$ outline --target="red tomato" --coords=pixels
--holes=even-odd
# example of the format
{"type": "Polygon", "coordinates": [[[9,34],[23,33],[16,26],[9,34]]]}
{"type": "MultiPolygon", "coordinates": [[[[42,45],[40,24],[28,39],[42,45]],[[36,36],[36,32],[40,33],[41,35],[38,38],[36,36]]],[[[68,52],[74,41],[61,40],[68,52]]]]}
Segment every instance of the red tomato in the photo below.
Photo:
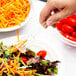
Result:
{"type": "Polygon", "coordinates": [[[24,63],[26,64],[28,60],[26,57],[23,56],[21,57],[24,63]]]}
{"type": "Polygon", "coordinates": [[[73,41],[76,41],[76,38],[71,36],[68,38],[73,41]]]}
{"type": "Polygon", "coordinates": [[[68,40],[70,37],[70,35],[66,33],[65,36],[68,40]]]}
{"type": "Polygon", "coordinates": [[[74,41],[76,41],[76,38],[69,35],[69,34],[62,32],[61,33],[62,35],[68,39],[74,41]]]}
{"type": "Polygon", "coordinates": [[[71,35],[74,37],[76,37],[76,32],[72,32],[71,35]]]}
{"type": "Polygon", "coordinates": [[[71,33],[75,30],[74,29],[73,27],[68,25],[69,24],[64,24],[62,27],[62,31],[66,33],[71,33]]]}
{"type": "Polygon", "coordinates": [[[48,53],[44,50],[42,50],[37,53],[38,56],[42,56],[42,58],[46,58],[45,57],[47,54],[48,53]]]}
{"type": "Polygon", "coordinates": [[[63,36],[68,38],[69,34],[68,33],[60,32],[63,36]]]}
{"type": "Polygon", "coordinates": [[[74,14],[73,13],[72,18],[76,19],[76,14],[74,14]]]}
{"type": "Polygon", "coordinates": [[[66,18],[64,20],[63,18],[60,22],[63,24],[66,24],[68,19],[66,18]]]}
{"type": "Polygon", "coordinates": [[[67,34],[66,33],[66,38],[73,41],[76,41],[76,38],[73,37],[67,34]]]}
{"type": "Polygon", "coordinates": [[[60,33],[64,36],[66,35],[64,35],[65,33],[61,31],[60,33]]]}
{"type": "Polygon", "coordinates": [[[67,23],[72,26],[75,26],[76,28],[76,20],[73,18],[68,18],[67,23]]]}
{"type": "Polygon", "coordinates": [[[13,60],[9,60],[8,62],[9,66],[11,64],[13,60]]]}
{"type": "Polygon", "coordinates": [[[62,24],[59,22],[57,22],[56,25],[58,30],[61,31],[62,27],[62,24]]]}

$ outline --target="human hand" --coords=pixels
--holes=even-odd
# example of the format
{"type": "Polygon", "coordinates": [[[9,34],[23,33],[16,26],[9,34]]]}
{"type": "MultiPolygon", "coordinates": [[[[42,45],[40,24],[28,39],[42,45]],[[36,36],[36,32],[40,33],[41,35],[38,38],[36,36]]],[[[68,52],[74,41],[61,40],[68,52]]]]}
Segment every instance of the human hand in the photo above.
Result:
{"type": "Polygon", "coordinates": [[[42,24],[44,28],[46,28],[51,25],[54,26],[57,21],[58,23],[58,21],[71,15],[76,12],[76,0],[48,0],[45,6],[42,10],[40,15],[40,19],[39,20],[41,24],[42,24]],[[51,14],[52,11],[56,12],[52,15],[51,14]]]}

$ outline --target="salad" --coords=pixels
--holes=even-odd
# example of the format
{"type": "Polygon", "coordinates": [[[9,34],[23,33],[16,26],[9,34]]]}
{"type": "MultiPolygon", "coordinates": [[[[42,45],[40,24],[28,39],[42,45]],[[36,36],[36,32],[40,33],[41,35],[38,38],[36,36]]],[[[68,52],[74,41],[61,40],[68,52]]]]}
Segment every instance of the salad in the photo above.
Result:
{"type": "Polygon", "coordinates": [[[58,63],[61,63],[58,61],[54,61],[46,60],[45,58],[47,54],[48,53],[44,50],[41,50],[37,53],[36,53],[30,49],[29,48],[25,48],[26,46],[25,44],[23,48],[26,50],[23,54],[20,49],[14,47],[19,45],[17,44],[13,46],[8,46],[10,47],[3,45],[3,42],[1,42],[0,45],[0,76],[46,76],[44,75],[49,76],[53,76],[57,74],[58,74],[58,63]],[[10,50],[13,48],[13,49],[11,52],[10,50]]]}

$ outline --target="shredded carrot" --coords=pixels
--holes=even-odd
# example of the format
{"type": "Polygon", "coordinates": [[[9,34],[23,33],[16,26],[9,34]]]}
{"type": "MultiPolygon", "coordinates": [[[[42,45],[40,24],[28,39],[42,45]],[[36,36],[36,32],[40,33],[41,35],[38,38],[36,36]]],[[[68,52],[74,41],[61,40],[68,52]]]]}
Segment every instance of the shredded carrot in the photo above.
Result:
{"type": "Polygon", "coordinates": [[[9,50],[10,53],[15,52],[23,46],[21,45],[23,45],[28,41],[26,40],[24,41],[22,41],[20,42],[9,50]]]}
{"type": "Polygon", "coordinates": [[[17,28],[17,40],[19,43],[19,30],[17,28]]]}
{"type": "Polygon", "coordinates": [[[21,25],[21,24],[24,20],[25,22],[25,20],[27,17],[29,13],[30,9],[31,2],[30,4],[28,0],[0,0],[0,28],[7,28],[12,27],[18,25],[22,26],[21,25]]]}
{"type": "Polygon", "coordinates": [[[0,72],[0,74],[8,68],[5,68],[7,67],[3,68],[0,72]]]}
{"type": "MultiPolygon", "coordinates": [[[[8,63],[4,62],[5,65],[4,68],[3,67],[0,71],[0,76],[2,76],[2,74],[5,70],[6,71],[8,76],[12,76],[11,75],[12,72],[13,76],[15,76],[15,74],[19,74],[21,76],[36,76],[32,74],[37,72],[35,71],[37,70],[32,70],[28,69],[30,70],[25,70],[25,68],[24,68],[20,70],[18,69],[20,66],[19,59],[21,52],[19,52],[17,56],[13,55],[14,61],[13,59],[10,65],[8,63]]],[[[24,41],[22,41],[17,44],[12,48],[11,53],[14,52],[15,52],[19,49],[18,48],[23,48],[21,47],[28,41],[26,40],[24,41]],[[19,47],[17,48],[15,47],[19,47]]],[[[3,61],[3,60],[2,59],[2,61],[3,61]]]]}
{"type": "Polygon", "coordinates": [[[27,40],[23,41],[23,43],[18,47],[21,48],[22,46],[23,45],[28,41],[27,40]]]}
{"type": "Polygon", "coordinates": [[[36,73],[37,70],[32,70],[28,69],[30,70],[25,70],[25,68],[24,68],[20,70],[18,68],[21,66],[17,64],[19,64],[19,60],[20,54],[22,52],[19,52],[17,56],[14,56],[13,54],[14,59],[12,64],[11,62],[10,66],[9,64],[4,62],[5,65],[4,68],[3,67],[0,71],[0,76],[2,76],[2,74],[5,70],[6,71],[8,76],[10,76],[11,72],[13,75],[14,76],[16,75],[14,74],[19,74],[21,76],[36,76],[31,74],[36,73]],[[12,65],[13,63],[13,67],[12,65]]]}
{"type": "Polygon", "coordinates": [[[18,50],[16,47],[20,45],[23,41],[19,41],[21,42],[17,42],[19,43],[17,44],[10,49],[9,51],[10,53],[14,52],[18,50]]]}

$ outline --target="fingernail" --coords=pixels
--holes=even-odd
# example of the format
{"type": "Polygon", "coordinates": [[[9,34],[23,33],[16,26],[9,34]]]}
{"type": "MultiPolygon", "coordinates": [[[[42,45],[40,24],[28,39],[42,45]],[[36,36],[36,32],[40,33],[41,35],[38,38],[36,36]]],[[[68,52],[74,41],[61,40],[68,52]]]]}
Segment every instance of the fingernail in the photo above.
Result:
{"type": "Polygon", "coordinates": [[[45,28],[46,29],[48,27],[45,21],[43,24],[44,29],[45,28]]]}
{"type": "Polygon", "coordinates": [[[48,26],[46,25],[44,26],[45,30],[48,26]]]}

